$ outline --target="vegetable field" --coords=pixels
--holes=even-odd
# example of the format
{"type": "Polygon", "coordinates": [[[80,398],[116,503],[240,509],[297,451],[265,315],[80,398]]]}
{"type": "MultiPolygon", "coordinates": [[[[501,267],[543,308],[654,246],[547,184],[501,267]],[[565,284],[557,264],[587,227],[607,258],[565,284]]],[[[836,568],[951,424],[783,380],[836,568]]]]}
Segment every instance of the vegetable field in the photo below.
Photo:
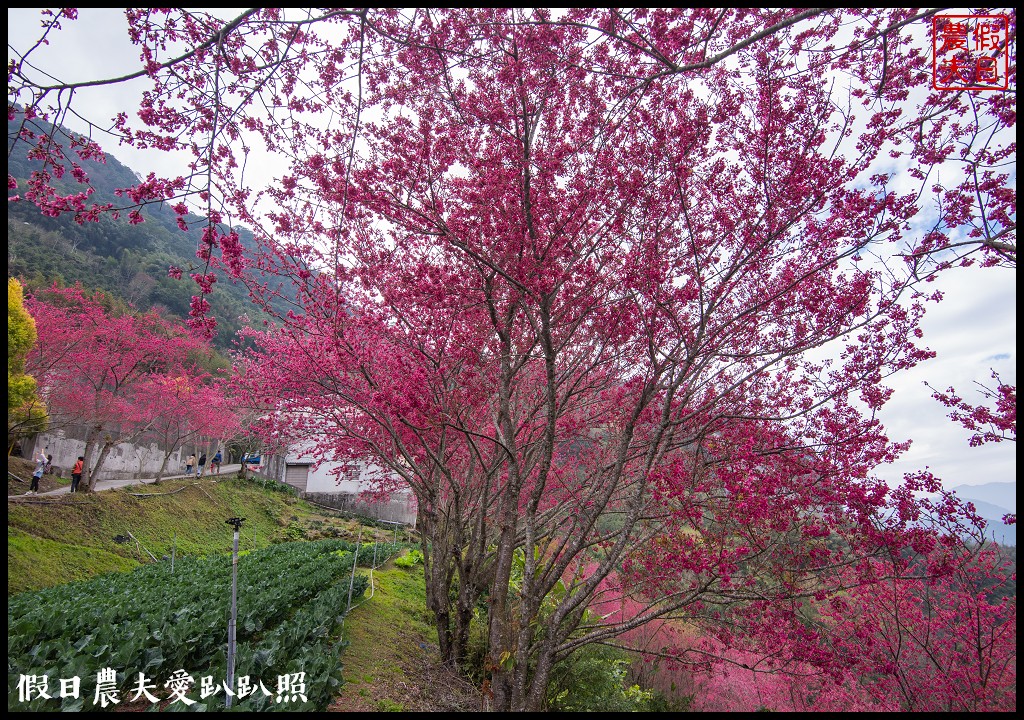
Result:
{"type": "MultiPolygon", "coordinates": [[[[169,561],[149,565],[130,573],[114,574],[8,598],[9,710],[74,710],[113,707],[154,701],[181,710],[224,710],[227,669],[226,642],[230,608],[231,558],[219,557],[177,559],[172,575],[169,561]],[[98,674],[107,667],[117,674],[108,682],[98,674]],[[76,695],[73,678],[81,682],[76,695]]],[[[353,573],[353,560],[364,567],[393,553],[393,546],[356,545],[339,539],[281,544],[243,555],[239,558],[237,640],[233,709],[247,711],[323,709],[342,683],[339,630],[351,594],[353,603],[367,590],[366,576],[353,573]],[[247,676],[250,682],[239,691],[239,680],[247,676]]]]}

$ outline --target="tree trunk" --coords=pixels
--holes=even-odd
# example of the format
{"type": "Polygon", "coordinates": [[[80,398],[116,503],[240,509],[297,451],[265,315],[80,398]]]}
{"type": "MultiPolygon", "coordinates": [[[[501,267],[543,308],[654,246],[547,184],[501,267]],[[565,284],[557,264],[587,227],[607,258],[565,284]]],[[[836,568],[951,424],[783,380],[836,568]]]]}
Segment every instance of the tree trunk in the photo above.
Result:
{"type": "Polygon", "coordinates": [[[95,472],[91,459],[94,453],[102,428],[101,426],[92,426],[87,433],[84,455],[83,472],[79,487],[83,487],[85,492],[94,492],[94,480],[95,472]]]}
{"type": "MultiPolygon", "coordinates": [[[[99,471],[114,444],[113,440],[108,437],[104,441],[92,473],[90,473],[90,478],[99,471]]],[[[91,482],[88,488],[88,493],[96,492],[95,482],[91,482]]]]}
{"type": "Polygon", "coordinates": [[[488,619],[489,651],[486,669],[491,671],[489,692],[491,696],[492,710],[500,712],[512,711],[513,687],[513,678],[509,669],[516,658],[511,639],[508,598],[513,560],[515,522],[505,518],[498,547],[495,575],[491,585],[488,619]]]}
{"type": "Polygon", "coordinates": [[[170,457],[174,450],[164,453],[163,461],[154,480],[154,484],[158,485],[160,484],[168,462],[170,457]]]}
{"type": "Polygon", "coordinates": [[[446,550],[447,543],[443,533],[439,531],[435,514],[425,510],[421,507],[420,513],[422,538],[422,550],[424,557],[424,572],[426,587],[426,600],[428,609],[433,613],[440,654],[444,663],[451,665],[454,659],[452,640],[449,592],[451,578],[449,554],[446,550]]]}
{"type": "Polygon", "coordinates": [[[460,581],[459,595],[454,615],[455,625],[453,632],[453,661],[460,664],[468,655],[469,637],[475,602],[471,603],[467,602],[466,594],[463,589],[465,585],[465,581],[460,581]]]}
{"type": "Polygon", "coordinates": [[[523,700],[523,711],[530,712],[539,712],[544,710],[546,705],[547,689],[550,679],[550,674],[554,666],[554,658],[553,649],[548,647],[549,643],[545,643],[538,655],[535,668],[526,686],[528,689],[523,700]]]}

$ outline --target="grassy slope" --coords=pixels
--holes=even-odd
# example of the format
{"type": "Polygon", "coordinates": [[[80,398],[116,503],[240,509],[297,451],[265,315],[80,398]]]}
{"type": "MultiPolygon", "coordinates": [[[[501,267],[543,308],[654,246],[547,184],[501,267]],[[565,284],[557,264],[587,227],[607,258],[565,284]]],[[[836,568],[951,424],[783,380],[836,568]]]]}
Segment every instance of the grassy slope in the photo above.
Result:
{"type": "MultiPolygon", "coordinates": [[[[90,494],[8,502],[8,594],[57,585],[109,572],[131,570],[143,560],[134,544],[117,545],[112,537],[130,531],[157,557],[169,553],[175,531],[178,553],[206,554],[230,551],[232,532],[223,520],[233,516],[246,517],[240,548],[252,548],[254,529],[257,547],[286,540],[338,537],[355,541],[361,527],[356,521],[322,514],[318,509],[291,496],[263,489],[251,483],[225,478],[219,482],[167,481],[158,487],[144,486],[90,494]],[[138,498],[131,493],[166,493],[184,488],[174,494],[138,498]]],[[[373,589],[345,622],[345,635],[350,643],[343,655],[345,684],[330,708],[334,711],[474,711],[480,709],[479,691],[440,664],[435,635],[427,612],[422,564],[405,570],[390,563],[373,573],[373,589]]],[[[392,532],[363,526],[361,540],[366,543],[377,532],[383,541],[392,539],[392,532]]],[[[398,540],[410,539],[400,532],[398,540]]]]}
{"type": "Polygon", "coordinates": [[[344,636],[350,643],[343,656],[345,684],[328,710],[337,712],[422,711],[478,711],[481,706],[479,691],[440,663],[435,634],[430,623],[431,617],[426,608],[426,595],[422,564],[406,570],[389,564],[373,573],[373,588],[367,591],[368,599],[352,610],[345,623],[344,636]]]}
{"type": "Polygon", "coordinates": [[[251,483],[225,478],[218,482],[168,481],[157,487],[149,486],[8,503],[8,594],[61,584],[111,571],[130,569],[150,559],[133,544],[117,545],[112,538],[132,532],[154,556],[170,555],[176,537],[177,553],[198,555],[231,551],[232,529],[224,521],[230,517],[245,517],[240,547],[245,550],[287,540],[338,537],[355,540],[358,525],[354,521],[324,516],[290,495],[263,490],[251,483]],[[185,488],[174,494],[137,497],[131,493],[166,493],[185,488]]]}
{"type": "MultiPolygon", "coordinates": [[[[26,459],[15,457],[8,457],[8,464],[9,473],[8,482],[8,496],[23,495],[28,492],[34,467],[34,463],[26,459]],[[18,477],[23,483],[10,477],[10,473],[18,477]]],[[[46,492],[63,486],[67,486],[71,484],[70,470],[64,469],[62,478],[55,474],[45,474],[40,481],[39,492],[46,492]]]]}

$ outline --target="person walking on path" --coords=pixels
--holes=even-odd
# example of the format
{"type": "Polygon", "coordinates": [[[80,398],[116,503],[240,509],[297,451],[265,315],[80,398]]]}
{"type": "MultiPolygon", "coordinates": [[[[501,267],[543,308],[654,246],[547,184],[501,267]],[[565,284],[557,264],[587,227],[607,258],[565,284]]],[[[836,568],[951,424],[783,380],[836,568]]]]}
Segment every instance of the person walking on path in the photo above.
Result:
{"type": "MultiPolygon", "coordinates": [[[[153,485],[156,481],[156,477],[134,478],[112,479],[100,481],[96,481],[96,491],[105,491],[134,486],[153,485]]],[[[45,490],[41,488],[39,492],[30,495],[26,492],[18,495],[9,495],[9,501],[14,502],[21,500],[30,501],[38,497],[51,497],[65,495],[70,493],[70,484],[56,486],[53,490],[45,490]]],[[[230,474],[240,468],[240,464],[223,464],[221,470],[226,470],[230,474]]],[[[77,490],[78,494],[87,492],[89,488],[80,484],[77,490]]],[[[83,483],[85,473],[83,466],[83,483]]]]}
{"type": "Polygon", "coordinates": [[[71,475],[72,479],[70,492],[77,492],[77,489],[82,477],[84,465],[84,456],[78,456],[76,463],[73,467],[71,475]]]}
{"type": "Polygon", "coordinates": [[[207,461],[207,457],[204,451],[199,458],[196,476],[198,478],[202,477],[203,472],[207,461]]]}
{"type": "Polygon", "coordinates": [[[194,453],[187,458],[186,464],[186,475],[191,475],[193,469],[196,465],[196,457],[194,453]]]}
{"type": "Polygon", "coordinates": [[[219,449],[214,456],[211,462],[211,471],[218,475],[220,474],[220,470],[222,461],[222,454],[219,449]]]}

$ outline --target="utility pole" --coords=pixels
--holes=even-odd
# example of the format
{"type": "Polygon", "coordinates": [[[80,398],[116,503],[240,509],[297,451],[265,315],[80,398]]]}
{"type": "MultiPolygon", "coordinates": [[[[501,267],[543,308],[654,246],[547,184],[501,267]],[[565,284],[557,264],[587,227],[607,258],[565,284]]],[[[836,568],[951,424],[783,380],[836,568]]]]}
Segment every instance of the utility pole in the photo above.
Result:
{"type": "Polygon", "coordinates": [[[355,575],[359,552],[361,548],[361,542],[362,526],[360,525],[356,549],[353,558],[353,564],[346,609],[346,616],[351,608],[351,602],[355,575]]]}
{"type": "Polygon", "coordinates": [[[237,571],[240,527],[245,518],[232,517],[225,522],[233,526],[232,579],[230,616],[228,628],[227,671],[226,683],[228,691],[225,697],[225,707],[230,710],[234,681],[236,632],[237,604],[237,571]]]}

